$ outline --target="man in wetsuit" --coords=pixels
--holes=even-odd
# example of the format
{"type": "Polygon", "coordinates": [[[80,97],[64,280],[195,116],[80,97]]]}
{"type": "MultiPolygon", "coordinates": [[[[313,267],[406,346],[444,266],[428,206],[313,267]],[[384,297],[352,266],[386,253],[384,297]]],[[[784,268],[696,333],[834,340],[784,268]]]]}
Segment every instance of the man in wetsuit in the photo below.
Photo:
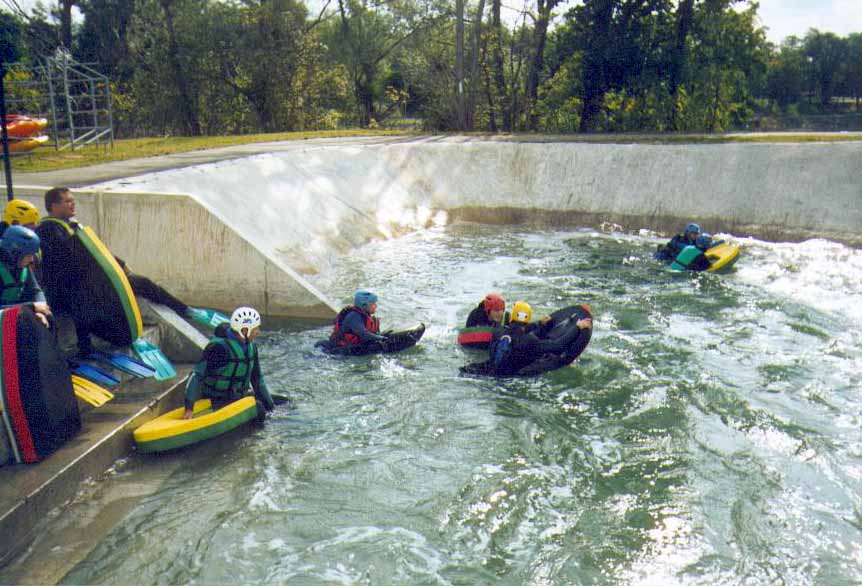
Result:
{"type": "Polygon", "coordinates": [[[261,316],[254,308],[240,307],[235,310],[231,316],[229,325],[226,323],[219,325],[188,380],[185,394],[183,419],[192,419],[194,403],[202,397],[211,399],[217,409],[243,397],[252,389],[258,406],[258,419],[262,420],[266,411],[272,411],[275,405],[262,373],[255,338],[260,334],[261,316]]]}
{"type": "Polygon", "coordinates": [[[465,327],[501,327],[508,317],[505,311],[505,307],[506,303],[504,299],[499,293],[492,292],[487,294],[483,300],[471,312],[468,316],[465,327]]]}
{"type": "MultiPolygon", "coordinates": [[[[83,275],[84,260],[76,257],[75,249],[72,245],[74,233],[81,226],[75,217],[75,198],[68,187],[55,187],[45,192],[45,207],[49,214],[38,226],[37,233],[42,240],[43,266],[42,270],[45,289],[52,306],[61,311],[80,303],[89,303],[85,292],[81,291],[80,284],[84,282],[83,275]]],[[[135,295],[168,306],[180,315],[188,315],[188,306],[148,278],[131,272],[123,260],[115,257],[124,272],[135,295]]],[[[79,352],[84,357],[93,351],[87,326],[79,319],[75,322],[79,352]]]]}

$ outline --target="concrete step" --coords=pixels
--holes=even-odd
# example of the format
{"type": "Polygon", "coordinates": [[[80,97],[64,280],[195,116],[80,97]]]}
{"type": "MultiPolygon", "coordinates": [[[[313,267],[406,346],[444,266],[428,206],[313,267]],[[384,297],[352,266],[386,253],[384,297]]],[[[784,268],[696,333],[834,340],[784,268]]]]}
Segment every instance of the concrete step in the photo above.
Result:
{"type": "Polygon", "coordinates": [[[193,365],[187,364],[175,364],[179,376],[169,381],[157,381],[153,379],[128,379],[111,390],[116,398],[101,407],[82,406],[82,430],[76,437],[39,464],[0,467],[0,536],[0,583],[7,583],[3,578],[4,567],[18,554],[26,550],[35,538],[33,530],[37,522],[49,514],[62,514],[61,508],[78,492],[80,483],[105,471],[118,459],[127,455],[133,448],[132,431],[145,422],[181,404],[184,391],[184,380],[193,365]]]}

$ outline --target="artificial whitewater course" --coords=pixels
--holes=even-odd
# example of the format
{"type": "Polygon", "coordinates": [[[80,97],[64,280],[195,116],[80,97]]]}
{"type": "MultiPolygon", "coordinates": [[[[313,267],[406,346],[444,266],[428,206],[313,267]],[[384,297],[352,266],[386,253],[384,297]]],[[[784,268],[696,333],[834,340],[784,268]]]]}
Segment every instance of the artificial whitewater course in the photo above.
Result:
{"type": "MultiPolygon", "coordinates": [[[[262,427],[248,427],[183,451],[158,455],[131,454],[82,488],[71,504],[41,521],[32,555],[23,554],[0,573],[0,583],[30,564],[54,564],[72,551],[85,551],[60,581],[64,584],[625,585],[859,584],[862,579],[862,373],[862,251],[841,243],[862,232],[852,209],[843,214],[821,199],[824,232],[846,238],[815,238],[816,222],[783,226],[803,239],[753,237],[702,221],[705,228],[742,247],[742,256],[727,274],[670,272],[651,258],[657,245],[668,240],[639,213],[616,212],[613,222],[561,225],[542,214],[489,211],[506,223],[479,223],[430,197],[426,206],[401,207],[399,224],[355,204],[356,214],[390,233],[330,248],[307,236],[304,250],[285,243],[293,237],[275,231],[280,221],[289,233],[304,212],[304,195],[270,188],[287,180],[278,169],[295,164],[266,155],[132,179],[99,188],[106,201],[112,191],[188,193],[199,187],[194,197],[235,232],[312,292],[304,306],[316,316],[346,303],[360,287],[377,292],[382,329],[427,325],[420,344],[397,354],[329,357],[314,347],[331,329],[324,323],[265,321],[260,350],[270,389],[291,395],[292,405],[279,405],[262,427]],[[589,347],[571,366],[533,377],[499,379],[459,374],[459,367],[483,358],[481,351],[461,348],[454,341],[470,310],[491,290],[531,303],[535,316],[582,302],[593,308],[594,330],[589,347]],[[232,217],[218,202],[233,196],[232,177],[245,177],[248,206],[232,217]]],[[[304,179],[350,203],[352,194],[322,172],[304,179]]],[[[333,220],[327,227],[349,240],[366,229],[333,220]]],[[[306,160],[319,162],[328,155],[311,151],[306,160]]],[[[770,224],[751,213],[747,225],[770,224]]],[[[168,269],[158,278],[182,280],[168,269]]],[[[202,240],[213,236],[200,231],[188,237],[202,240]]],[[[302,313],[300,303],[282,315],[302,313]]],[[[694,208],[683,216],[701,219],[694,208]]],[[[637,181],[628,179],[635,200],[637,181]]]]}

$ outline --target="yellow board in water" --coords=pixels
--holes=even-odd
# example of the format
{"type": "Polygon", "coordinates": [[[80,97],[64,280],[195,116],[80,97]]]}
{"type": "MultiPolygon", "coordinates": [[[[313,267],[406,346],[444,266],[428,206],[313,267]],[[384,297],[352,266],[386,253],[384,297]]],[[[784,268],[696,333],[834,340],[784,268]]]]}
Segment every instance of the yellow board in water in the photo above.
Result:
{"type": "Polygon", "coordinates": [[[722,272],[729,269],[736,261],[739,257],[741,248],[737,245],[731,245],[727,243],[722,243],[708,249],[705,253],[707,257],[711,262],[711,266],[707,270],[707,272],[722,272]]]}
{"type": "Polygon", "coordinates": [[[184,411],[183,407],[168,412],[146,423],[135,430],[133,435],[139,452],[144,453],[163,452],[180,448],[212,438],[232,430],[256,418],[258,413],[255,398],[251,396],[246,396],[217,410],[212,409],[211,401],[207,399],[196,401],[193,408],[193,419],[182,419],[184,411]]]}

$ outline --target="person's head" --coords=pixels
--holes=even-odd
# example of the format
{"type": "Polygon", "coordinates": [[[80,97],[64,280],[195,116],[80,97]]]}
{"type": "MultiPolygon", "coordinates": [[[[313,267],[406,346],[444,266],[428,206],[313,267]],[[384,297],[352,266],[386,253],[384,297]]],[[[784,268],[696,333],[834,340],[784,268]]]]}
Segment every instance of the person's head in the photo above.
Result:
{"type": "Polygon", "coordinates": [[[257,337],[261,323],[261,317],[256,309],[249,307],[238,307],[232,314],[230,320],[230,327],[237,335],[246,340],[250,341],[257,337]]]}
{"type": "Polygon", "coordinates": [[[21,225],[30,228],[34,228],[40,217],[38,210],[34,205],[27,201],[18,199],[12,199],[7,204],[4,211],[3,220],[9,225],[21,225]]]}
{"type": "Polygon", "coordinates": [[[53,217],[65,220],[72,219],[75,215],[75,199],[68,187],[55,187],[45,192],[45,207],[48,213],[53,217]]]}
{"type": "Polygon", "coordinates": [[[368,291],[361,290],[354,293],[353,305],[369,314],[375,313],[377,306],[377,302],[378,298],[376,294],[368,291]]]}
{"type": "Polygon", "coordinates": [[[510,321],[515,323],[528,324],[531,322],[532,310],[529,304],[524,301],[520,300],[513,303],[510,321]]]}
{"type": "Polygon", "coordinates": [[[697,236],[695,242],[695,246],[702,249],[706,249],[710,247],[712,243],[710,234],[704,232],[697,236]]]}
{"type": "Polygon", "coordinates": [[[701,233],[701,229],[699,225],[695,223],[690,223],[685,227],[684,236],[688,242],[693,243],[696,239],[701,233]]]}
{"type": "Polygon", "coordinates": [[[483,307],[486,313],[492,321],[497,322],[501,321],[505,310],[505,300],[499,293],[491,292],[486,295],[483,301],[483,307]]]}
{"type": "Polygon", "coordinates": [[[32,263],[40,246],[40,239],[34,231],[28,228],[21,226],[10,226],[4,232],[2,238],[0,238],[0,249],[20,268],[24,268],[32,263]]]}

